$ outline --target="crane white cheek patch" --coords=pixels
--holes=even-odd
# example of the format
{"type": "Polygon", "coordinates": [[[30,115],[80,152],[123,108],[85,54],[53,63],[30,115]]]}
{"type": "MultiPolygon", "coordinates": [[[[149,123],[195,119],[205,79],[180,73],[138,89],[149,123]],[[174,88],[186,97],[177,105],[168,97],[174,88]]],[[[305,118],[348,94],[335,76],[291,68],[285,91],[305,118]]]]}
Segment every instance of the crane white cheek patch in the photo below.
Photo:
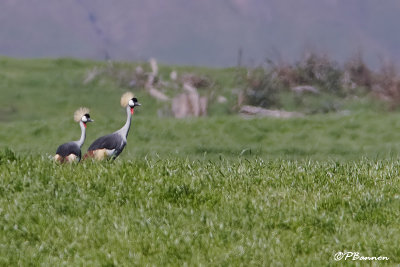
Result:
{"type": "Polygon", "coordinates": [[[130,107],[133,107],[134,105],[134,103],[132,99],[131,100],[130,99],[128,103],[130,107]]]}
{"type": "Polygon", "coordinates": [[[86,116],[83,116],[81,120],[84,122],[87,122],[87,120],[86,116]]]}

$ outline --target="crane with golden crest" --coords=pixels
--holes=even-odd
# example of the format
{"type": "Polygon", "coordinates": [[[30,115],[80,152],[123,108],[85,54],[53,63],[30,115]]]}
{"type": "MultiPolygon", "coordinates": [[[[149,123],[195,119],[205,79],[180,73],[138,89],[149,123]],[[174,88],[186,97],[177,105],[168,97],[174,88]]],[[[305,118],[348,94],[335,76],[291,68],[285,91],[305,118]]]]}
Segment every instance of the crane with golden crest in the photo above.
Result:
{"type": "Polygon", "coordinates": [[[83,158],[93,158],[99,160],[107,159],[109,158],[114,159],[118,157],[125,147],[127,143],[127,137],[130,129],[132,116],[134,113],[134,108],[141,105],[131,92],[126,92],[128,93],[123,94],[120,101],[121,106],[126,109],[127,118],[126,122],[122,128],[108,135],[100,137],[93,142],[88,149],[88,151],[83,158]]]}
{"type": "Polygon", "coordinates": [[[78,141],[74,141],[68,142],[63,144],[58,147],[54,159],[58,162],[64,163],[65,162],[71,162],[80,161],[81,157],[81,148],[85,140],[86,136],[86,127],[88,122],[94,122],[90,117],[89,112],[89,108],[82,107],[75,111],[74,116],[74,120],[79,123],[81,130],[81,136],[78,141]]]}

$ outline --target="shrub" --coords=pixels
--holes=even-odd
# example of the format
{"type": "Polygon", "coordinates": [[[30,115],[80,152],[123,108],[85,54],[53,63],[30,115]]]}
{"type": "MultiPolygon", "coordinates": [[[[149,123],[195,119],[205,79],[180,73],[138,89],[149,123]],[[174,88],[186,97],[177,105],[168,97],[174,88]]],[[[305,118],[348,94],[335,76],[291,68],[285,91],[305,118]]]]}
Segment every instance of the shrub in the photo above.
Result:
{"type": "Polygon", "coordinates": [[[246,79],[246,84],[247,88],[245,90],[245,103],[266,108],[279,107],[280,105],[278,96],[278,92],[282,85],[281,81],[277,77],[274,72],[268,71],[261,67],[259,67],[248,71],[246,79]]]}
{"type": "Polygon", "coordinates": [[[364,61],[362,54],[359,52],[352,57],[345,63],[344,68],[344,72],[347,77],[348,77],[348,81],[347,86],[351,86],[353,87],[357,86],[361,86],[367,89],[371,89],[372,87],[374,76],[373,72],[371,71],[364,61]],[[354,84],[352,85],[348,84],[350,83],[354,84]]]}
{"type": "Polygon", "coordinates": [[[314,88],[323,94],[314,96],[322,101],[322,95],[331,96],[338,98],[343,98],[351,96],[360,96],[366,93],[372,93],[372,95],[389,103],[391,110],[400,106],[400,78],[396,66],[391,62],[383,62],[382,67],[377,72],[370,69],[359,52],[346,61],[343,66],[332,60],[325,54],[314,52],[309,52],[301,59],[293,64],[283,63],[276,64],[271,60],[267,60],[268,63],[267,67],[259,67],[252,69],[248,69],[245,85],[244,103],[247,104],[268,108],[281,106],[280,100],[280,96],[283,92],[286,97],[291,96],[298,105],[302,106],[306,105],[304,100],[306,91],[300,93],[295,89],[299,87],[310,88],[314,88]]]}
{"type": "Polygon", "coordinates": [[[379,72],[374,75],[375,76],[372,88],[372,91],[376,96],[389,102],[391,110],[397,107],[400,105],[400,78],[399,78],[396,66],[391,62],[384,62],[379,72]]]}
{"type": "Polygon", "coordinates": [[[306,55],[303,59],[296,63],[295,68],[297,75],[297,85],[314,85],[327,92],[332,93],[339,95],[343,95],[342,85],[341,83],[342,71],[340,68],[338,63],[330,59],[327,55],[311,52],[306,55]]]}

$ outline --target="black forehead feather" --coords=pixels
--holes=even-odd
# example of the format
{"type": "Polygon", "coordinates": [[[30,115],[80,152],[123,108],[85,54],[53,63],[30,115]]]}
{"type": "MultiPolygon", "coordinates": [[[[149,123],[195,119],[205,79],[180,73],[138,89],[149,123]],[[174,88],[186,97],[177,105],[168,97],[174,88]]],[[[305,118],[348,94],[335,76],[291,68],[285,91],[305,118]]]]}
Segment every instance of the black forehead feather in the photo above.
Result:
{"type": "Polygon", "coordinates": [[[133,100],[133,102],[138,102],[137,98],[133,98],[130,100],[133,100]]]}
{"type": "Polygon", "coordinates": [[[90,118],[90,116],[87,112],[84,116],[87,116],[85,117],[90,118]]]}

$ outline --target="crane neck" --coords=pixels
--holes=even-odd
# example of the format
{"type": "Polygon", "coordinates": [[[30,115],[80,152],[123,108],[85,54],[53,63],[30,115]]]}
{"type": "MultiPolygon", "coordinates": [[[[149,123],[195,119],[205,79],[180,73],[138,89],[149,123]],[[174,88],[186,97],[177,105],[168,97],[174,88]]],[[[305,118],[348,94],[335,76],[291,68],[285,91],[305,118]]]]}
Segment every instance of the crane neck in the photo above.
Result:
{"type": "Polygon", "coordinates": [[[83,122],[81,120],[80,122],[81,134],[80,140],[76,141],[76,142],[79,147],[83,147],[82,146],[85,140],[86,134],[86,128],[83,122]]]}
{"type": "Polygon", "coordinates": [[[127,138],[130,129],[131,123],[131,116],[132,118],[131,109],[129,105],[126,108],[127,119],[125,125],[119,130],[120,134],[127,138]]]}

